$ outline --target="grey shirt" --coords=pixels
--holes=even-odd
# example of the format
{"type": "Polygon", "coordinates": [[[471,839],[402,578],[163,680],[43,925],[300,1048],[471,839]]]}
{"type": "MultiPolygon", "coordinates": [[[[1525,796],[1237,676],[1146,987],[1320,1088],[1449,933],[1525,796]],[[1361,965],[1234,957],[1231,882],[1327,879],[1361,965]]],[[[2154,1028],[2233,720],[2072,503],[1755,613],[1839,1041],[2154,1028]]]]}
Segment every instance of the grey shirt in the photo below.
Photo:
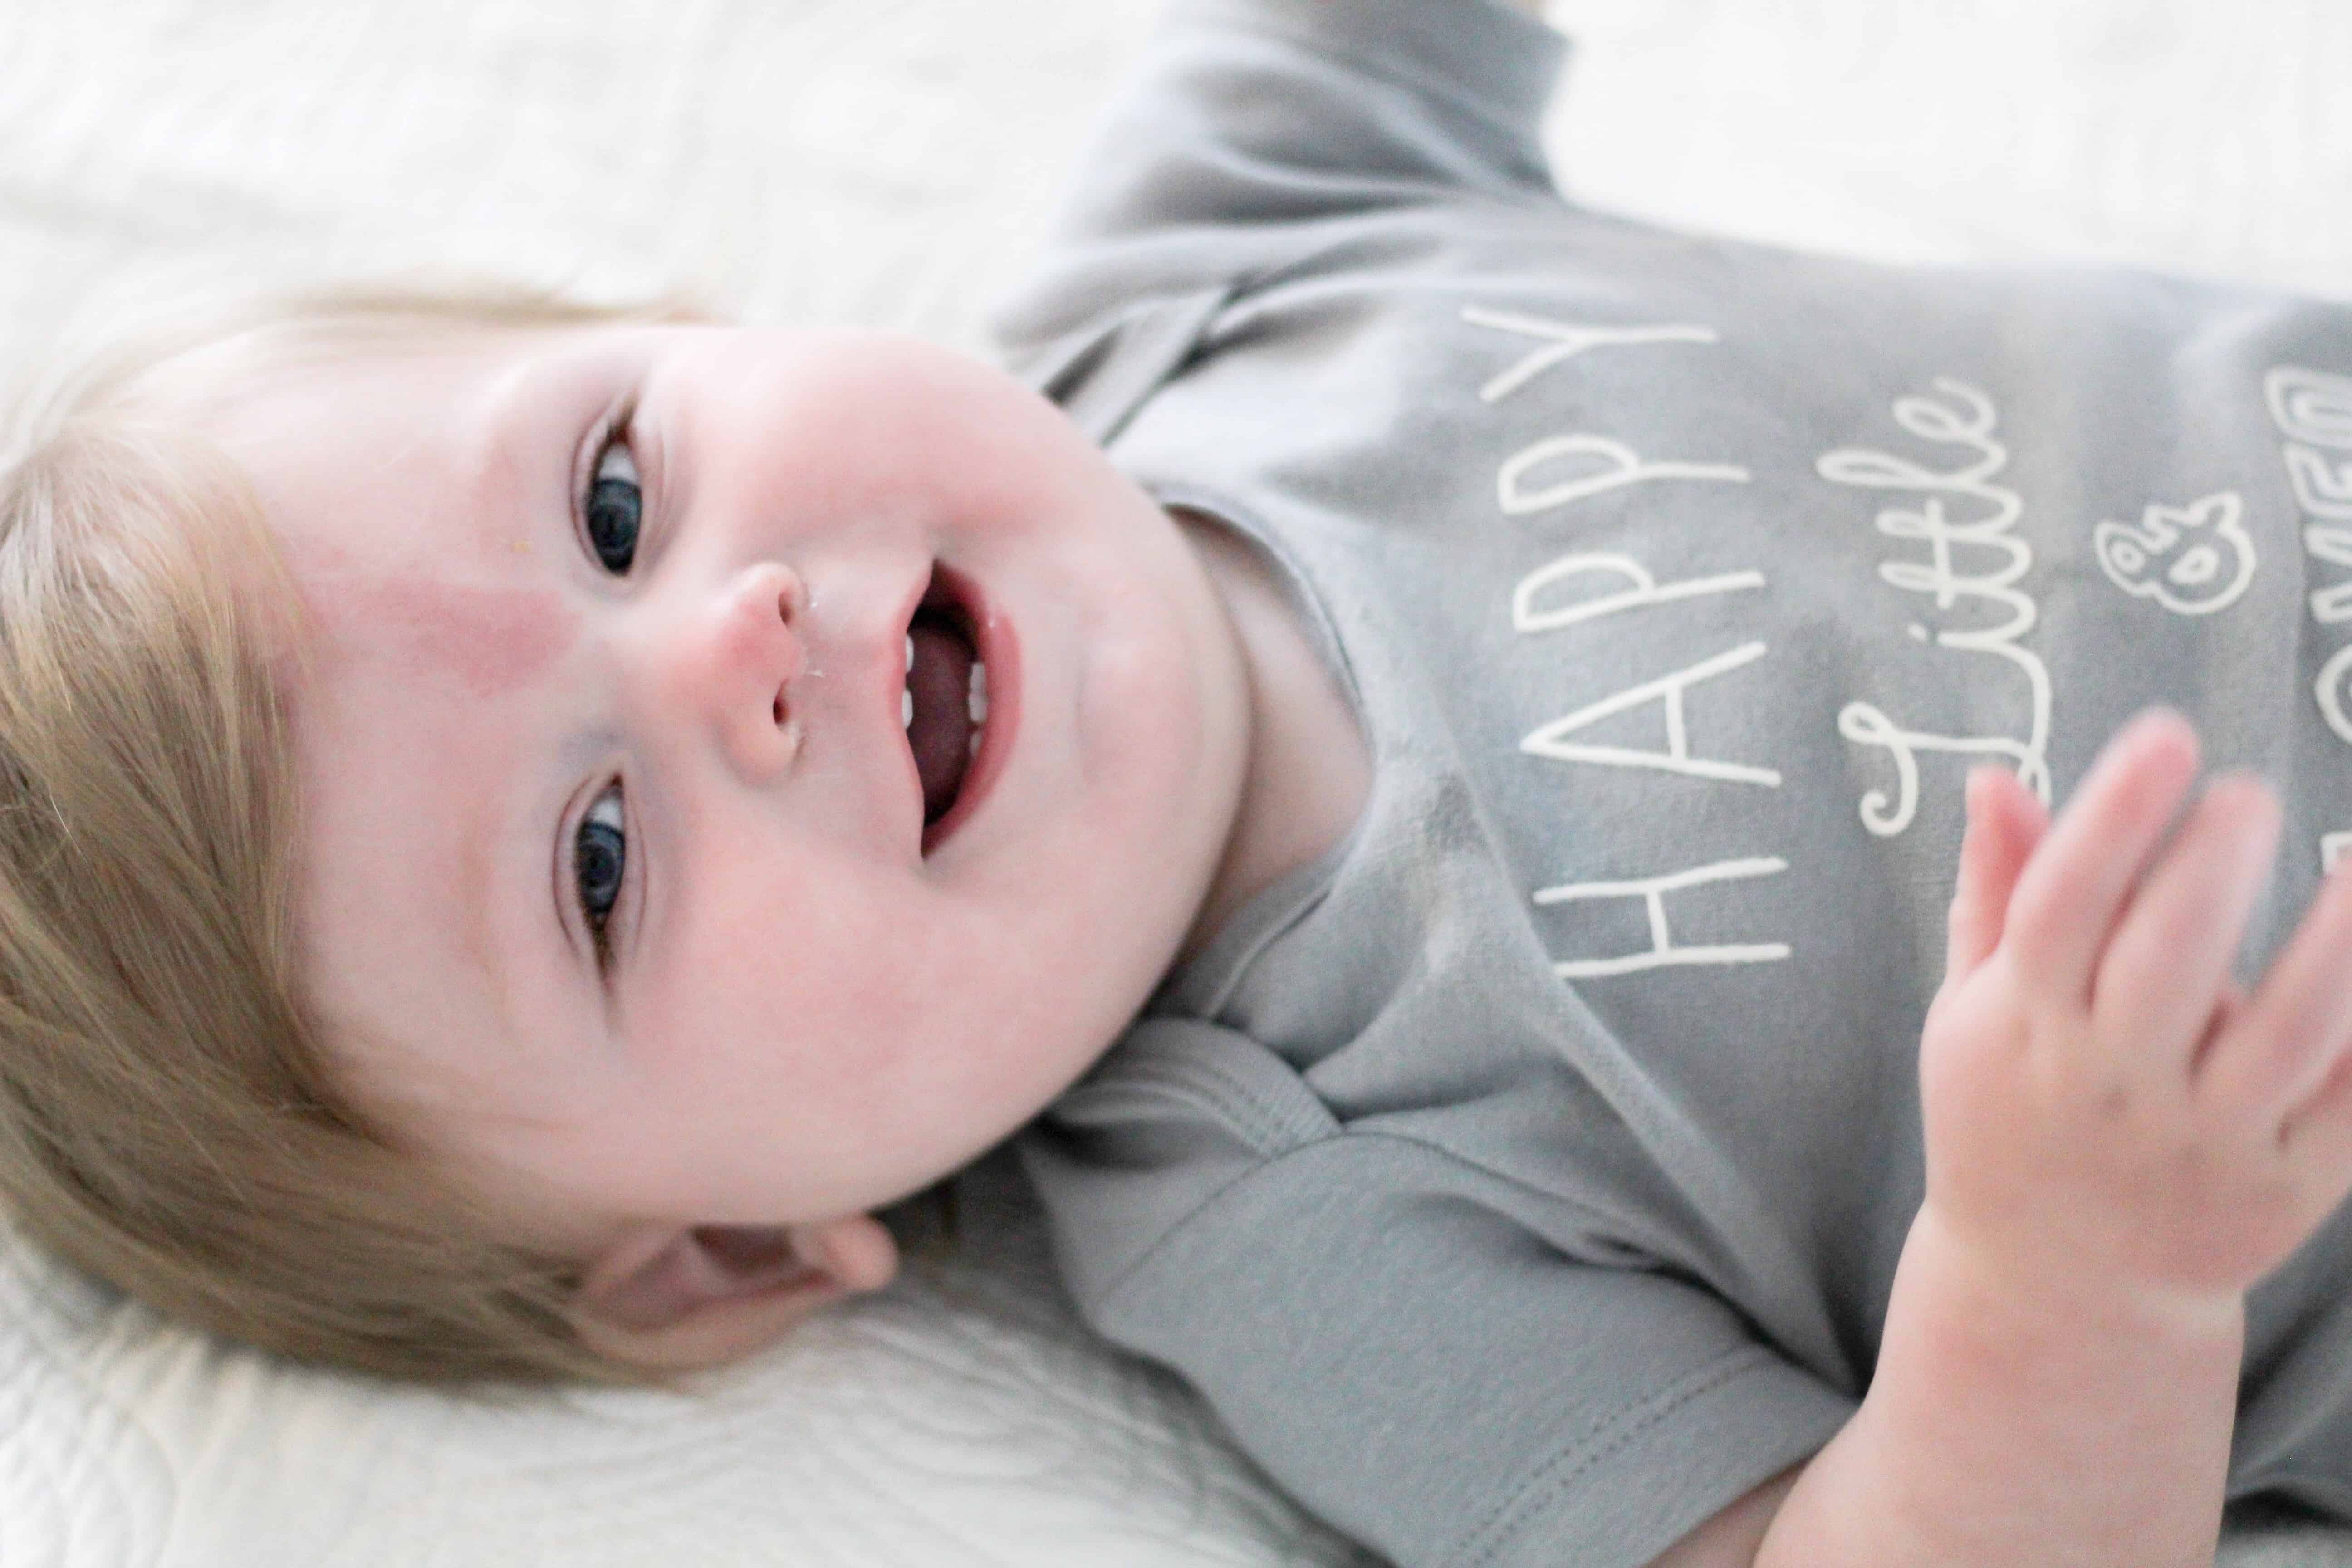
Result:
{"type": "MultiPolygon", "coordinates": [[[[1317,1510],[1404,1564],[1635,1565],[1836,1432],[1868,1386],[1896,1258],[1923,1188],[1916,1046],[1940,971],[1968,767],[1998,760],[2057,805],[2119,724],[2159,700],[2192,716],[2212,763],[2257,767],[2284,795],[2284,849],[2242,956],[2250,979],[2291,932],[2336,844],[2352,840],[2352,312],[2137,275],[1885,269],[1665,232],[1567,205],[1551,184],[1537,128],[1564,51],[1551,31],[1488,0],[1179,0],[1096,137],[1038,278],[999,314],[1006,354],[1158,499],[1222,517],[1277,563],[1362,721],[1376,769],[1369,805],[1348,841],[1244,908],[1022,1143],[1081,1309],[1108,1338],[1181,1370],[1267,1469],[1317,1510]]],[[[2253,1294],[2231,1495],[2284,1494],[2352,1519],[2352,1335],[2341,1215],[2253,1294]]]]}

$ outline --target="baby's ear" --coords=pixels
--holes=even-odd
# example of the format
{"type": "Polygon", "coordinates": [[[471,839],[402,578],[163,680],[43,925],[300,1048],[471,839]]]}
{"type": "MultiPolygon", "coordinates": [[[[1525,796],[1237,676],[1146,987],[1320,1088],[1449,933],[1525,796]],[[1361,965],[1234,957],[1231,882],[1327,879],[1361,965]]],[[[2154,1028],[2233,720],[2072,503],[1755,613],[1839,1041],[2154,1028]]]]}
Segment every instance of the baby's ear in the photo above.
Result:
{"type": "Polygon", "coordinates": [[[706,1226],[638,1231],[616,1243],[592,1264],[575,1296],[572,1321],[589,1347],[623,1362],[675,1371],[713,1367],[734,1362],[772,1342],[815,1309],[837,1299],[886,1286],[896,1272],[897,1247],[889,1232],[870,1216],[861,1215],[819,1222],[773,1226],[706,1226]]]}

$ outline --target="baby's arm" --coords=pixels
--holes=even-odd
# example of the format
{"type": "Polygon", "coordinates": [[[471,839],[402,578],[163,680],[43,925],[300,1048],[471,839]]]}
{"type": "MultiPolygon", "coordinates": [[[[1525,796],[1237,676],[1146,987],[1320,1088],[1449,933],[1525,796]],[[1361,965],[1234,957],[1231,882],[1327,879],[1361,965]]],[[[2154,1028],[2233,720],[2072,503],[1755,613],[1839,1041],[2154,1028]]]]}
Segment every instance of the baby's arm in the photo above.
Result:
{"type": "Polygon", "coordinates": [[[2161,1568],[2212,1563],[2242,1349],[2244,1292],[2313,1232],[2352,1183],[2352,877],[2332,876],[2252,998],[2231,983],[2229,966],[2274,851],[2279,807],[2257,779],[2221,779],[2205,792],[2159,855],[2157,842],[2198,771],[2195,734],[2176,714],[2138,719],[2112,742],[2053,826],[2014,778],[1991,767],[1973,774],[1944,984],[1928,1015],[1920,1048],[1927,1191],[1901,1255],[1874,1377],[1862,1408],[1796,1479],[1756,1552],[1760,1568],[2079,1564],[2161,1568]]]}

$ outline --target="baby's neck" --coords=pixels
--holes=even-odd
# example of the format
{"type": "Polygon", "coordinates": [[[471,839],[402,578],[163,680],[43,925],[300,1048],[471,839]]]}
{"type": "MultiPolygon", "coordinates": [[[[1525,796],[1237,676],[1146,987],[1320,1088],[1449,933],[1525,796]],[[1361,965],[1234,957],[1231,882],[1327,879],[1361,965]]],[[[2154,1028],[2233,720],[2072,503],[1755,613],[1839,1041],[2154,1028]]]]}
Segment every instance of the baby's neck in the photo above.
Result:
{"type": "Polygon", "coordinates": [[[1253,718],[1243,793],[1233,831],[1198,915],[1177,956],[1179,963],[1192,957],[1244,904],[1285,876],[1320,857],[1354,827],[1368,796],[1371,772],[1366,743],[1351,705],[1339,687],[1277,571],[1262,552],[1214,520],[1178,509],[1172,514],[1222,600],[1244,655],[1253,718]]]}

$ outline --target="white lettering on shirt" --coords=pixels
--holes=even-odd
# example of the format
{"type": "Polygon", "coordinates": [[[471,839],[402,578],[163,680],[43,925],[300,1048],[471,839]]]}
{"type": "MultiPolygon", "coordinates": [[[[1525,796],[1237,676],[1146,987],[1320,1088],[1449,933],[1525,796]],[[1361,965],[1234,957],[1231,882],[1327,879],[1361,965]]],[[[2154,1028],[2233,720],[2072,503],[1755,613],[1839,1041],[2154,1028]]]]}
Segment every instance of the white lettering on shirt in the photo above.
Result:
{"type": "Polygon", "coordinates": [[[1776,874],[1788,868],[1786,861],[1772,856],[1725,860],[1661,876],[1628,879],[1561,884],[1535,890],[1532,900],[1538,906],[1604,898],[1640,897],[1645,901],[1653,944],[1649,951],[1612,957],[1555,960],[1553,969],[1563,979],[1591,978],[1675,965],[1749,963],[1787,959],[1792,949],[1783,942],[1675,946],[1664,910],[1663,893],[1693,886],[1776,874]]]}
{"type": "MultiPolygon", "coordinates": [[[[2308,558],[2331,564],[2352,566],[2352,530],[2332,526],[2333,521],[2352,521],[2352,459],[2329,457],[2328,452],[2352,451],[2352,377],[2290,364],[2271,368],[2264,379],[2265,401],[2283,440],[2281,452],[2298,506],[2306,516],[2302,539],[2308,558]]],[[[2315,700],[2325,721],[2338,739],[2352,744],[2352,718],[2345,700],[2345,686],[2352,672],[2352,643],[2337,649],[2322,667],[2314,685],[2315,700]]],[[[2315,589],[2307,599],[2314,622],[2331,626],[2352,617],[2352,579],[2315,589]]]]}
{"type": "MultiPolygon", "coordinates": [[[[2352,568],[2352,530],[2315,523],[2304,528],[2303,541],[2306,554],[2313,559],[2352,568]]],[[[2323,625],[2332,625],[2352,617],[2352,579],[2311,593],[2308,602],[2312,619],[2323,625]]]]}
{"type": "Polygon", "coordinates": [[[2321,872],[2323,876],[2332,872],[2337,861],[2348,848],[2352,848],[2352,831],[2339,830],[2322,834],[2320,840],[2321,872]]]}
{"type": "MultiPolygon", "coordinates": [[[[1522,752],[1549,761],[1657,770],[1701,778],[1779,788],[1782,775],[1771,768],[1691,755],[1685,698],[1690,688],[1763,658],[1766,645],[1752,641],[1592,703],[1538,728],[1521,740],[1522,752]],[[1666,732],[1664,751],[1594,744],[1570,739],[1591,725],[1653,700],[1658,703],[1666,732]]],[[[1618,552],[1586,552],[1560,555],[1519,579],[1510,599],[1511,624],[1521,636],[1560,631],[1630,610],[1764,587],[1764,574],[1750,569],[1660,584],[1640,560],[1618,552]]],[[[1624,442],[1586,431],[1538,440],[1510,456],[1496,471],[1496,494],[1506,517],[1557,510],[1633,485],[1668,480],[1746,484],[1751,479],[1747,467],[1724,462],[1646,459],[1624,442]],[[1561,470],[1548,484],[1529,471],[1548,463],[1561,470]]],[[[1554,961],[1562,979],[1583,979],[1674,965],[1750,963],[1787,958],[1786,942],[1675,946],[1664,918],[1663,893],[1700,883],[1774,874],[1788,868],[1780,858],[1733,859],[1652,879],[1563,884],[1533,892],[1537,905],[1612,897],[1643,898],[1654,940],[1649,952],[1614,957],[1554,961]]],[[[1591,348],[1675,343],[1715,343],[1715,330],[1692,324],[1611,327],[1563,322],[1469,306],[1461,312],[1464,321],[1540,340],[1543,343],[1480,387],[1480,401],[1492,405],[1523,388],[1546,371],[1591,348]]]]}
{"type": "Polygon", "coordinates": [[[2145,508],[2139,525],[2105,520],[2093,529],[2094,553],[2109,580],[2132,596],[2150,598],[2173,614],[2188,616],[2215,614],[2239,600],[2251,583],[2257,563],[2253,542],[2242,524],[2242,498],[2235,491],[2224,490],[2176,508],[2152,502],[2145,508]]]}
{"type": "Polygon", "coordinates": [[[2340,450],[2352,450],[2352,377],[2292,365],[2273,367],[2264,377],[2264,395],[2275,425],[2289,440],[2340,450]]]}
{"type": "Polygon", "coordinates": [[[1624,609],[1702,595],[1763,586],[1766,581],[1761,572],[1747,571],[1659,586],[1644,566],[1629,555],[1613,552],[1589,552],[1562,556],[1527,574],[1513,590],[1512,618],[1515,628],[1522,633],[1559,629],[1624,609]],[[1534,603],[1538,593],[1558,582],[1604,570],[1621,574],[1635,586],[1574,605],[1538,609],[1534,603]]]}
{"type": "Polygon", "coordinates": [[[1882,562],[1879,576],[1903,591],[1932,595],[1938,610],[1949,610],[1961,596],[1988,601],[2008,612],[2003,623],[1984,628],[1939,630],[1933,640],[1940,647],[1990,655],[2010,663],[2024,679],[2030,714],[2026,737],[1956,737],[1905,728],[1868,702],[1849,702],[1837,717],[1841,734],[1854,743],[1886,748],[1897,767],[1898,796],[1890,811],[1885,791],[1865,792],[1859,811],[1868,830],[1884,837],[1903,832],[1913,818],[1917,796],[1916,750],[1993,753],[2015,758],[2020,780],[2047,805],[2052,795],[2046,754],[2051,720],[2051,680],[2041,657],[2018,642],[2035,624],[2039,611],[2032,596],[2013,586],[2033,563],[2031,545],[2009,532],[2024,512],[2019,493],[1993,481],[2009,462],[2007,447],[1995,437],[1998,413],[1989,395],[1958,380],[1939,376],[1932,384],[1942,398],[1916,395],[1896,398],[1891,412],[1901,428],[1927,442],[1967,448],[1974,457],[1956,468],[1939,471],[1884,450],[1845,448],[1824,454],[1815,465],[1822,479],[1851,487],[1906,492],[1924,497],[1916,508],[1890,507],[1876,513],[1875,528],[1891,538],[1926,542],[1929,560],[1882,562]],[[1987,552],[1996,558],[1990,570],[1970,573],[1956,565],[1956,553],[1987,552]],[[1956,506],[1977,514],[1955,519],[1948,510],[1956,506]]]}
{"type": "Polygon", "coordinates": [[[1513,366],[1480,387],[1479,400],[1492,404],[1511,394],[1549,368],[1592,347],[1675,342],[1715,343],[1718,337],[1712,328],[1692,324],[1671,324],[1640,327],[1613,327],[1551,321],[1534,317],[1468,305],[1461,312],[1461,319],[1474,324],[1549,340],[1548,345],[1532,351],[1513,366]]]}
{"type": "Polygon", "coordinates": [[[2352,520],[2352,458],[2335,460],[2312,448],[2291,441],[2282,448],[2298,505],[2310,514],[2339,520],[2352,520]]]}
{"type": "Polygon", "coordinates": [[[1651,768],[1695,776],[1778,786],[1781,776],[1776,770],[1689,756],[1683,696],[1686,688],[1761,658],[1767,647],[1759,641],[1736,647],[1678,671],[1647,681],[1548,723],[1522,738],[1521,751],[1562,762],[1651,768]],[[1565,737],[1614,713],[1654,699],[1662,702],[1668,742],[1665,752],[1570,742],[1565,737]]]}
{"type": "Polygon", "coordinates": [[[1538,440],[1506,460],[1497,475],[1497,493],[1504,513],[1515,516],[1569,505],[1624,486],[1664,479],[1747,483],[1750,477],[1748,469],[1738,465],[1675,460],[1648,461],[1622,443],[1597,435],[1580,433],[1538,440]],[[1528,491],[1519,482],[1529,468],[1570,454],[1600,457],[1603,465],[1598,471],[1528,491]]]}

